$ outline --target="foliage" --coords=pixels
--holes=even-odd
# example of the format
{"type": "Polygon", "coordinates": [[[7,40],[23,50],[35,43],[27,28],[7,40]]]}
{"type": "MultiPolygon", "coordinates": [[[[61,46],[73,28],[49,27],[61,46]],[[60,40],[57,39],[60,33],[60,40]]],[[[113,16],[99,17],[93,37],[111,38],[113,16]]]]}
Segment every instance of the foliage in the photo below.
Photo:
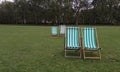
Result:
{"type": "Polygon", "coordinates": [[[88,0],[14,0],[14,2],[5,1],[0,4],[0,23],[4,23],[11,24],[9,23],[22,24],[36,24],[47,23],[58,24],[62,23],[67,24],[73,23],[74,24],[106,24],[110,25],[109,24],[113,25],[113,24],[117,25],[118,24],[119,26],[120,20],[120,1],[118,0],[93,0],[93,2],[88,0]]]}

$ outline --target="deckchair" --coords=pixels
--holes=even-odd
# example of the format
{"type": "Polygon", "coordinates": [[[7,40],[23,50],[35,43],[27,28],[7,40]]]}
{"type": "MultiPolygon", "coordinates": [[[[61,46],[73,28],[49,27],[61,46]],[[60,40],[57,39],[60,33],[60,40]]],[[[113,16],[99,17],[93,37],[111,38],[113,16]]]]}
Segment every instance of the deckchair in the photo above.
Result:
{"type": "Polygon", "coordinates": [[[65,45],[64,46],[65,57],[79,58],[81,58],[81,48],[80,37],[79,28],[77,27],[67,27],[66,30],[64,40],[65,44],[64,42],[65,45]],[[72,52],[72,53],[70,56],[69,52],[72,52]],[[73,52],[74,51],[74,54],[73,52]],[[76,53],[77,53],[77,54],[76,55],[76,53]]]}
{"type": "Polygon", "coordinates": [[[58,35],[57,26],[53,26],[51,30],[51,33],[53,37],[57,37],[58,35]]]}
{"type": "Polygon", "coordinates": [[[64,25],[60,25],[60,32],[59,36],[64,36],[65,34],[66,26],[64,25]]]}
{"type": "Polygon", "coordinates": [[[82,52],[83,50],[83,55],[84,59],[101,59],[101,51],[100,53],[101,49],[99,46],[97,33],[96,28],[82,28],[82,50],[83,48],[82,52]],[[96,53],[98,54],[93,54],[96,53]]]}

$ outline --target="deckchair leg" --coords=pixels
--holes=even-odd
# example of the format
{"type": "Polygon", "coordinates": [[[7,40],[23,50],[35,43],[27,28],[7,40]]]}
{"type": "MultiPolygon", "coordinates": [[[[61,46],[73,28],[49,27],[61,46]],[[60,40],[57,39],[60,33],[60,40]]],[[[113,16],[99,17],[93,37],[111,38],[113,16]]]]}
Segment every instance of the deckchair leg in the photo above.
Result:
{"type": "Polygon", "coordinates": [[[83,49],[83,59],[85,59],[85,51],[83,49]]]}
{"type": "Polygon", "coordinates": [[[66,35],[62,34],[59,34],[59,37],[64,37],[66,35]]]}
{"type": "Polygon", "coordinates": [[[80,59],[81,57],[81,50],[79,50],[80,52],[79,51],[80,55],[80,59]]]}
{"type": "Polygon", "coordinates": [[[99,56],[101,60],[101,53],[99,49],[99,56]]]}
{"type": "Polygon", "coordinates": [[[51,35],[51,38],[58,38],[59,37],[58,33],[57,35],[51,35]]]}
{"type": "MultiPolygon", "coordinates": [[[[79,55],[80,56],[71,56],[67,55],[67,50],[65,50],[65,55],[64,56],[68,58],[81,58],[81,51],[78,52],[80,52],[79,55]]],[[[69,49],[68,51],[70,52],[69,49]]]]}
{"type": "Polygon", "coordinates": [[[65,54],[64,56],[66,57],[66,50],[65,51],[64,50],[65,54]]]}
{"type": "MultiPolygon", "coordinates": [[[[97,56],[92,57],[88,56],[86,56],[87,51],[84,51],[83,49],[83,58],[86,59],[101,59],[101,54],[100,50],[97,52],[97,56]]],[[[92,51],[88,51],[88,52],[93,53],[92,51]]]]}

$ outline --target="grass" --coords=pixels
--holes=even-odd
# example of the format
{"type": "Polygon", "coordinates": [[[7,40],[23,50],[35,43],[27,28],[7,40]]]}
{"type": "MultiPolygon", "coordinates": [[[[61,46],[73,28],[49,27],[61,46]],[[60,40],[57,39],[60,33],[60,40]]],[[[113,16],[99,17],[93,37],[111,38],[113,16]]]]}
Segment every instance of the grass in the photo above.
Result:
{"type": "Polygon", "coordinates": [[[102,60],[88,60],[78,59],[64,58],[64,42],[63,38],[51,38],[50,34],[51,28],[52,27],[40,26],[14,26],[0,25],[0,72],[120,72],[120,31],[120,27],[114,26],[97,26],[98,34],[100,43],[100,47],[102,48],[101,54],[102,52],[102,60]]]}

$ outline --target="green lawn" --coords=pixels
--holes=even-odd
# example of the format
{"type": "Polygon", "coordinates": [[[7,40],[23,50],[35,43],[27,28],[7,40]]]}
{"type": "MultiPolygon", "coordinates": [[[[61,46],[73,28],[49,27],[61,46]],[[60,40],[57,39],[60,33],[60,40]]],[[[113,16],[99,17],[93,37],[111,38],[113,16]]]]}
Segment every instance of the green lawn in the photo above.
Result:
{"type": "Polygon", "coordinates": [[[101,49],[102,48],[101,54],[102,52],[102,59],[100,60],[88,60],[78,59],[64,58],[64,42],[63,38],[51,38],[50,34],[51,28],[52,27],[44,26],[14,26],[0,25],[0,72],[120,72],[120,27],[114,26],[99,26],[95,27],[97,28],[100,44],[101,49]]]}

